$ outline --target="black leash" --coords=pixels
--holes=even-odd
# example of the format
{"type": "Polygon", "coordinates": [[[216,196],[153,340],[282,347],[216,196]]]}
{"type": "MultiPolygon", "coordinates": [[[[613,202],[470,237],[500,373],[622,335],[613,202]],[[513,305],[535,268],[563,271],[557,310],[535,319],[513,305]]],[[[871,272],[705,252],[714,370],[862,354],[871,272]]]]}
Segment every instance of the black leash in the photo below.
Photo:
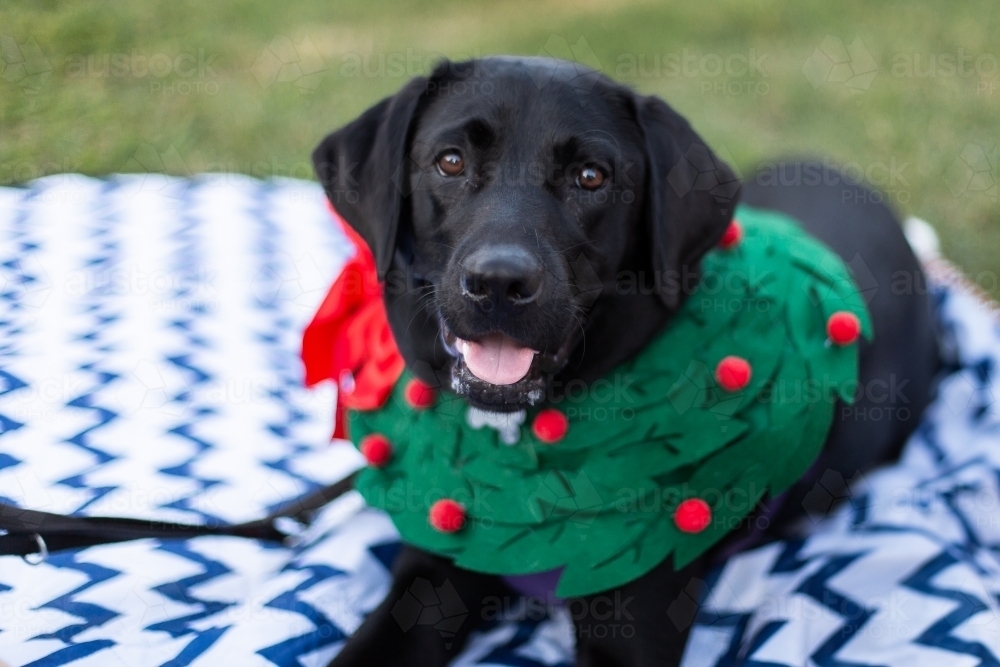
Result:
{"type": "Polygon", "coordinates": [[[69,516],[29,510],[0,502],[0,555],[19,555],[33,565],[43,561],[51,552],[146,538],[174,539],[208,535],[234,536],[269,541],[282,542],[293,536],[290,531],[280,529],[281,519],[290,519],[301,525],[310,524],[316,511],[353,488],[356,472],[344,479],[283,504],[262,519],[238,524],[191,525],[159,521],[109,517],[69,516]]]}

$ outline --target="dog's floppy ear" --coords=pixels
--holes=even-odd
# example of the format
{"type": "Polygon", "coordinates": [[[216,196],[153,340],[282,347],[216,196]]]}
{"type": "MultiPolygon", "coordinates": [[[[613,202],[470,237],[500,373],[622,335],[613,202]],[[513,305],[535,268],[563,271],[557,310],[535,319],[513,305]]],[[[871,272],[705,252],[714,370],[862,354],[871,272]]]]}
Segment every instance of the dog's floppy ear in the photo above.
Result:
{"type": "Polygon", "coordinates": [[[407,186],[406,151],[409,131],[418,103],[428,87],[427,77],[416,77],[395,95],[384,99],[347,125],[327,136],[313,152],[312,159],[318,177],[335,209],[365,240],[374,256],[379,279],[383,280],[393,258],[403,199],[407,186]]]}
{"type": "Polygon", "coordinates": [[[736,173],[713,153],[686,120],[658,97],[637,97],[634,101],[637,120],[645,137],[647,166],[646,215],[651,242],[659,295],[668,308],[675,309],[680,305],[686,274],[695,270],[701,257],[719,242],[731,219],[740,193],[741,183],[736,173]]]}

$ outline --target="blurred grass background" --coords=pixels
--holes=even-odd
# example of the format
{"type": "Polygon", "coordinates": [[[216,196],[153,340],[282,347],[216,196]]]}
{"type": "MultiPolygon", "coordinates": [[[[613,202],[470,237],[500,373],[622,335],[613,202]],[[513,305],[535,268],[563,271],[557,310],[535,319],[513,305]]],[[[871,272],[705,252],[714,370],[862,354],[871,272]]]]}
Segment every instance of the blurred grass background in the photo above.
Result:
{"type": "Polygon", "coordinates": [[[925,217],[940,230],[946,251],[987,291],[996,294],[1000,262],[997,144],[1000,133],[1000,14],[994,2],[758,2],[678,3],[581,0],[425,1],[420,0],[203,2],[6,0],[0,7],[3,71],[0,80],[0,183],[8,184],[69,170],[98,175],[116,172],[159,171],[186,175],[206,171],[234,171],[260,176],[312,177],[307,156],[320,138],[443,57],[460,58],[497,53],[546,54],[579,60],[643,91],[663,96],[746,175],[781,154],[809,154],[850,165],[853,173],[867,172],[900,214],[925,217]]]}

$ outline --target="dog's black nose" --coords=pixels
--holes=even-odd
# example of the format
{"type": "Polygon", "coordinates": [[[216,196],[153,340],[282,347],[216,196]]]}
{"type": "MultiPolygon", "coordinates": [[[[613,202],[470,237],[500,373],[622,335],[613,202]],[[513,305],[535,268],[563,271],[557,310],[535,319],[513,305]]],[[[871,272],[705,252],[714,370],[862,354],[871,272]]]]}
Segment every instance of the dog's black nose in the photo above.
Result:
{"type": "Polygon", "coordinates": [[[519,245],[488,245],[474,251],[462,263],[461,285],[463,295],[485,310],[497,306],[523,306],[536,300],[542,292],[544,280],[544,268],[535,254],[519,245]]]}

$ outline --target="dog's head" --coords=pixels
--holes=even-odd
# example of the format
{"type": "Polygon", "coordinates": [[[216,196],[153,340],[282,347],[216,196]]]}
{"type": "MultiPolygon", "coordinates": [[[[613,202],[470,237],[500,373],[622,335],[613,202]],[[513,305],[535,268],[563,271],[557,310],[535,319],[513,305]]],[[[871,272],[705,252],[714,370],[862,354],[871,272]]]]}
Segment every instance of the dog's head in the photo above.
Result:
{"type": "Polygon", "coordinates": [[[733,172],[713,154],[685,120],[657,97],[644,97],[580,65],[550,59],[497,57],[439,66],[429,77],[419,77],[322,141],[312,158],[332,205],[365,240],[374,254],[394,335],[410,370],[427,382],[448,387],[482,409],[509,412],[542,401],[552,376],[581,374],[625,360],[658,331],[692,285],[700,258],[724,233],[738,196],[739,182],[733,172]]]}

